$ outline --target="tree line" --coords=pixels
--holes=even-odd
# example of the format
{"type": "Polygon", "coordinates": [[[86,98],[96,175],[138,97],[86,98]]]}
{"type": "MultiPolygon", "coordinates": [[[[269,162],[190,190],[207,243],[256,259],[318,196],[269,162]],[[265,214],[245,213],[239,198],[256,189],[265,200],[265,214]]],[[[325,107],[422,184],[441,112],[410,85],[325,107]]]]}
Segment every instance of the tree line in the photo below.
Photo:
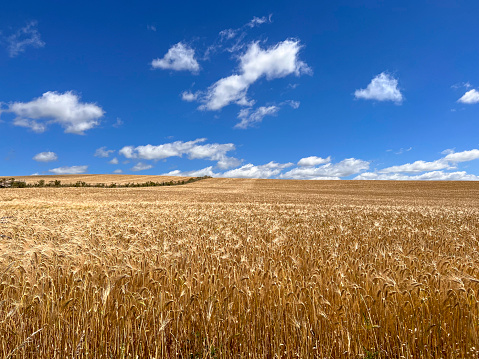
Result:
{"type": "Polygon", "coordinates": [[[182,185],[190,183],[209,178],[212,176],[203,176],[201,177],[193,177],[186,180],[168,181],[159,182],[149,181],[141,183],[126,183],[122,184],[112,183],[107,184],[103,183],[89,183],[82,181],[78,181],[75,183],[63,183],[59,180],[46,181],[42,179],[34,183],[28,183],[25,181],[15,180],[15,178],[0,178],[0,188],[32,188],[55,187],[85,187],[108,188],[117,188],[140,187],[172,186],[178,185],[182,185]]]}

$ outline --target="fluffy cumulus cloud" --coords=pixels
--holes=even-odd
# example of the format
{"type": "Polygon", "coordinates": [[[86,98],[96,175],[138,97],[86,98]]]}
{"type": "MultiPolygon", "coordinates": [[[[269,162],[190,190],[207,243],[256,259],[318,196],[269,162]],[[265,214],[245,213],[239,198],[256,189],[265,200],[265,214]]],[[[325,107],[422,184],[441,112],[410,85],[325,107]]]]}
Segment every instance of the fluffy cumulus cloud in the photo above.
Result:
{"type": "Polygon", "coordinates": [[[160,160],[172,157],[181,157],[185,154],[190,159],[206,159],[212,161],[216,161],[218,168],[225,169],[237,166],[242,162],[234,157],[227,156],[228,152],[235,150],[235,147],[233,143],[221,144],[216,143],[210,144],[201,144],[207,140],[203,138],[188,142],[178,141],[154,146],[150,144],[136,147],[130,146],[126,146],[121,149],[119,153],[129,159],[156,160],[160,160]]]}
{"type": "Polygon", "coordinates": [[[285,168],[291,167],[293,163],[280,164],[273,161],[263,165],[259,165],[247,164],[235,169],[220,173],[215,173],[212,166],[200,170],[183,172],[178,170],[167,173],[164,175],[177,176],[204,176],[232,178],[260,178],[264,179],[279,175],[285,168]]]}
{"type": "Polygon", "coordinates": [[[57,175],[74,174],[82,174],[86,172],[88,168],[88,166],[63,166],[65,167],[61,167],[48,170],[50,172],[57,175]]]}
{"type": "Polygon", "coordinates": [[[119,163],[118,159],[116,157],[109,161],[110,164],[114,164],[115,165],[119,163]]]}
{"type": "Polygon", "coordinates": [[[235,125],[235,128],[245,129],[254,125],[254,124],[262,122],[263,118],[266,116],[272,116],[277,114],[280,108],[277,106],[274,105],[270,106],[262,106],[251,112],[251,108],[248,108],[240,110],[238,117],[241,121],[235,125]]]}
{"type": "Polygon", "coordinates": [[[459,152],[455,152],[451,150],[448,151],[446,157],[445,155],[444,160],[452,162],[465,162],[475,160],[475,159],[479,159],[479,151],[478,149],[475,149],[466,151],[459,152]]]}
{"type": "Polygon", "coordinates": [[[455,152],[452,150],[446,150],[442,153],[447,155],[446,156],[437,160],[429,162],[420,160],[414,162],[401,165],[388,167],[378,171],[378,172],[383,174],[400,173],[415,173],[435,171],[446,169],[456,169],[457,163],[471,161],[479,158],[479,149],[467,150],[469,151],[455,152]]]}
{"type": "Polygon", "coordinates": [[[154,59],[151,64],[153,68],[157,69],[165,69],[177,71],[189,71],[193,73],[197,73],[200,68],[199,64],[195,58],[195,50],[187,45],[180,42],[170,48],[163,58],[159,59],[154,59]]]}
{"type": "Polygon", "coordinates": [[[479,181],[479,176],[469,174],[464,171],[451,172],[437,171],[432,171],[417,175],[407,175],[399,173],[393,173],[387,174],[375,173],[369,172],[363,173],[354,178],[356,180],[417,180],[427,181],[425,180],[434,181],[479,181]]]}
{"type": "Polygon", "coordinates": [[[36,154],[33,158],[35,161],[40,162],[50,162],[58,160],[58,157],[56,153],[54,152],[43,152],[36,154]]]}
{"type": "Polygon", "coordinates": [[[279,175],[282,170],[293,165],[292,163],[287,163],[283,164],[277,163],[273,161],[263,165],[256,166],[252,164],[247,164],[241,167],[231,170],[225,172],[220,175],[221,177],[236,178],[268,178],[279,175]]]}
{"type": "Polygon", "coordinates": [[[458,102],[466,104],[474,104],[479,103],[479,91],[475,90],[477,89],[473,89],[468,91],[458,100],[458,102]]]}
{"type": "Polygon", "coordinates": [[[137,172],[135,171],[140,171],[147,170],[153,168],[153,166],[149,164],[141,163],[143,162],[138,162],[135,166],[131,168],[131,170],[137,172]]]}
{"type": "Polygon", "coordinates": [[[247,92],[250,86],[259,79],[264,77],[268,80],[284,77],[293,74],[299,76],[302,74],[311,72],[310,68],[303,62],[299,60],[299,53],[302,46],[298,40],[288,39],[273,46],[266,49],[262,49],[258,42],[251,43],[245,53],[239,57],[240,64],[238,73],[219,80],[208,88],[206,92],[201,94],[198,98],[203,104],[199,109],[208,110],[219,110],[232,103],[235,103],[242,106],[251,106],[253,102],[247,99],[247,92]]]}
{"type": "Polygon", "coordinates": [[[105,146],[104,147],[98,148],[95,152],[94,156],[96,157],[105,158],[109,157],[110,155],[111,154],[115,152],[114,150],[107,150],[105,146]]]}
{"type": "Polygon", "coordinates": [[[333,179],[338,179],[352,175],[360,172],[369,169],[369,162],[363,160],[352,158],[348,158],[334,164],[330,162],[320,166],[303,166],[297,167],[281,175],[280,177],[286,179],[305,179],[310,180],[333,179]]]}
{"type": "Polygon", "coordinates": [[[478,180],[479,177],[462,171],[449,172],[443,171],[457,169],[459,163],[471,161],[479,159],[479,150],[475,149],[459,152],[449,149],[442,152],[445,156],[434,161],[425,161],[419,160],[412,163],[408,163],[401,165],[393,166],[378,170],[374,172],[366,172],[359,175],[354,179],[369,180],[478,180]]]}
{"type": "Polygon", "coordinates": [[[327,160],[312,156],[301,163],[316,163],[316,166],[312,165],[296,167],[288,171],[287,170],[295,165],[292,163],[278,163],[273,161],[263,165],[255,165],[250,163],[224,172],[214,172],[212,167],[208,167],[201,170],[184,172],[177,170],[167,173],[165,175],[188,176],[200,176],[207,175],[213,177],[240,178],[272,178],[295,179],[318,180],[334,180],[349,176],[360,172],[369,168],[369,162],[353,158],[347,159],[335,164],[327,163],[321,166],[317,167],[318,164],[324,163],[331,160],[329,156],[327,160]]]}
{"type": "Polygon", "coordinates": [[[175,170],[164,174],[162,175],[168,176],[172,176],[193,177],[201,177],[206,176],[215,177],[219,176],[217,174],[213,172],[213,168],[214,167],[210,166],[199,170],[187,171],[183,172],[179,170],[175,170]]]}
{"type": "Polygon", "coordinates": [[[357,99],[361,99],[381,101],[392,101],[399,105],[403,100],[403,96],[398,87],[398,80],[390,75],[384,72],[374,77],[366,89],[362,89],[356,90],[354,95],[357,99]]]}
{"type": "Polygon", "coordinates": [[[15,57],[26,50],[29,47],[40,48],[45,46],[45,42],[41,40],[40,34],[37,28],[37,21],[32,21],[25,26],[20,29],[13,34],[5,38],[5,42],[7,43],[7,50],[10,57],[15,57]]]}
{"type": "Polygon", "coordinates": [[[10,112],[17,116],[14,120],[14,125],[29,128],[35,132],[40,133],[45,131],[48,124],[55,123],[59,124],[65,129],[65,133],[82,134],[86,131],[91,129],[99,124],[99,119],[105,114],[102,108],[93,103],[81,103],[79,96],[70,91],[65,93],[51,92],[46,92],[40,97],[28,102],[16,102],[9,104],[7,109],[3,112],[10,112]]]}
{"type": "Polygon", "coordinates": [[[440,170],[444,169],[451,168],[451,166],[448,162],[443,159],[438,160],[429,162],[420,160],[414,162],[401,165],[393,166],[385,168],[379,171],[381,173],[418,173],[428,171],[440,170]]]}
{"type": "Polygon", "coordinates": [[[402,165],[389,167],[373,172],[366,172],[370,167],[370,161],[353,158],[348,158],[333,164],[330,156],[325,158],[314,156],[301,158],[296,166],[292,163],[283,163],[271,162],[261,165],[248,164],[222,172],[215,172],[212,166],[198,170],[184,172],[177,170],[164,174],[174,176],[203,176],[235,178],[270,178],[304,180],[339,180],[352,177],[356,180],[429,180],[435,181],[444,180],[464,180],[475,181],[479,180],[479,176],[456,170],[458,163],[479,159],[479,149],[467,150],[469,151],[456,152],[452,150],[443,151],[444,157],[432,162],[418,161],[402,165]],[[446,170],[456,169],[454,172],[446,170]]]}
{"type": "Polygon", "coordinates": [[[322,165],[331,162],[331,158],[329,155],[327,158],[323,158],[315,156],[309,156],[311,157],[306,157],[301,159],[298,161],[297,165],[302,167],[305,166],[313,166],[322,165]]]}

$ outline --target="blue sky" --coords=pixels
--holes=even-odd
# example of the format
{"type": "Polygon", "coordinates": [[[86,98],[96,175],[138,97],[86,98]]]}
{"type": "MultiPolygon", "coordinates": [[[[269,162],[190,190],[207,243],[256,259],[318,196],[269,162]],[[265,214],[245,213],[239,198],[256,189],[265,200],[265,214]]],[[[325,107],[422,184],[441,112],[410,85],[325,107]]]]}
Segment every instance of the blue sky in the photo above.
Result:
{"type": "Polygon", "coordinates": [[[70,2],[66,1],[19,1],[3,3],[0,15],[0,175],[95,173],[199,175],[230,177],[305,179],[378,179],[479,180],[479,46],[477,41],[479,6],[477,1],[309,1],[293,2],[271,1],[184,1],[180,3],[157,1],[128,2],[124,1],[70,2]]]}

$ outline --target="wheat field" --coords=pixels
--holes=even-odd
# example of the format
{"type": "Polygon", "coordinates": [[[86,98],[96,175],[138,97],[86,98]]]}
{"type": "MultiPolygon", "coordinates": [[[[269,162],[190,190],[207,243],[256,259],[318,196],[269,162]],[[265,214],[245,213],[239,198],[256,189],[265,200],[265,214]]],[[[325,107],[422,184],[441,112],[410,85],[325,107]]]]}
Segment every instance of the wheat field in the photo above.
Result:
{"type": "Polygon", "coordinates": [[[142,188],[48,188],[0,189],[0,355],[4,358],[422,358],[477,358],[479,354],[479,183],[450,182],[289,181],[273,180],[207,179],[182,186],[142,188]]]}

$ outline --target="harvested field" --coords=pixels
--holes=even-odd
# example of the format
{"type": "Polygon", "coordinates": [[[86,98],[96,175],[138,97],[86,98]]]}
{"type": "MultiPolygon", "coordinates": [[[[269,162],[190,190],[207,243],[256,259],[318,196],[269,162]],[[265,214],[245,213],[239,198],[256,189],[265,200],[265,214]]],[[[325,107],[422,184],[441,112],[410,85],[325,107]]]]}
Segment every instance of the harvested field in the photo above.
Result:
{"type": "MultiPolygon", "coordinates": [[[[227,358],[233,357],[266,358],[429,358],[474,358],[479,356],[479,183],[446,182],[291,181],[271,180],[207,179],[182,186],[142,188],[38,188],[0,189],[0,356],[12,358],[227,358]]],[[[78,176],[73,181],[87,181],[89,177],[78,176]]],[[[138,182],[135,176],[124,179],[128,182],[138,182]]]]}

